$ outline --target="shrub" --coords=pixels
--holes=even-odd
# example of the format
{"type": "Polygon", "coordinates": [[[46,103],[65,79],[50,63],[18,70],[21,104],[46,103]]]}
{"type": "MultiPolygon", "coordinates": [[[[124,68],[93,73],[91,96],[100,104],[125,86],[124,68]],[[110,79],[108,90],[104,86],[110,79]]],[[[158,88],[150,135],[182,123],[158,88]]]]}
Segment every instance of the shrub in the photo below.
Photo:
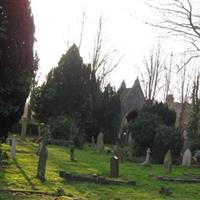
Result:
{"type": "Polygon", "coordinates": [[[165,125],[161,125],[156,129],[156,133],[153,144],[152,155],[155,161],[159,163],[162,163],[166,152],[170,149],[173,157],[175,158],[176,157],[180,156],[180,152],[182,147],[181,135],[180,132],[173,127],[170,127],[165,125]]]}
{"type": "Polygon", "coordinates": [[[156,129],[162,122],[160,118],[156,115],[149,113],[145,112],[141,112],[135,120],[130,122],[129,125],[129,131],[131,132],[134,143],[133,144],[133,153],[136,157],[137,156],[145,155],[146,150],[148,147],[152,148],[155,135],[156,135],[156,129]]]}
{"type": "Polygon", "coordinates": [[[69,116],[65,115],[61,115],[56,118],[51,118],[49,121],[50,127],[51,125],[51,137],[55,139],[63,139],[67,140],[70,139],[71,129],[70,131],[72,124],[72,120],[69,116]]]}

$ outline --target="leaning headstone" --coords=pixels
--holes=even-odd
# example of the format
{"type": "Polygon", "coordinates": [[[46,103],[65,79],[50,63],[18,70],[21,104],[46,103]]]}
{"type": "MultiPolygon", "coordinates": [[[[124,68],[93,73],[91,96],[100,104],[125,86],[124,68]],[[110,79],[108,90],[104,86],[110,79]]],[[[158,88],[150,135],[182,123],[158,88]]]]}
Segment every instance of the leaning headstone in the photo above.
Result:
{"type": "Polygon", "coordinates": [[[183,155],[182,164],[184,166],[191,166],[192,154],[190,149],[186,149],[183,155]]]}
{"type": "Polygon", "coordinates": [[[104,147],[104,143],[103,138],[104,136],[102,132],[100,133],[99,134],[97,138],[96,149],[96,150],[98,153],[102,151],[104,147]]]}
{"type": "Polygon", "coordinates": [[[149,147],[146,152],[146,157],[145,161],[141,164],[144,166],[150,166],[151,165],[150,160],[150,155],[151,151],[149,147]]]}
{"type": "Polygon", "coordinates": [[[11,158],[14,159],[15,159],[16,149],[16,144],[17,146],[16,141],[16,137],[14,134],[12,138],[11,151],[11,158]]]}
{"type": "Polygon", "coordinates": [[[114,178],[117,178],[119,175],[119,159],[115,156],[113,156],[110,161],[110,176],[114,178]]]}
{"type": "Polygon", "coordinates": [[[43,137],[41,149],[39,153],[39,159],[37,172],[37,176],[41,181],[45,181],[46,164],[46,163],[48,156],[48,151],[46,145],[47,145],[48,135],[48,128],[45,127],[44,129],[45,131],[44,137],[43,137]]]}
{"type": "Polygon", "coordinates": [[[164,160],[164,168],[169,172],[171,172],[172,164],[172,157],[171,152],[169,149],[165,155],[164,160]]]}

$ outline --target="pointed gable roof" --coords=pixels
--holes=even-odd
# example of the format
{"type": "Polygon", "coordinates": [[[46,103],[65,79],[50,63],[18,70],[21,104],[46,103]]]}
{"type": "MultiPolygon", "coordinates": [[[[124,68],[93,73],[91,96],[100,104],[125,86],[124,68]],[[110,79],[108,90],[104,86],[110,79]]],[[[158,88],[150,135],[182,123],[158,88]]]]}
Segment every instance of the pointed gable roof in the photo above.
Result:
{"type": "Polygon", "coordinates": [[[122,116],[126,115],[133,110],[141,110],[145,103],[145,99],[140,83],[139,79],[137,78],[134,83],[133,87],[129,89],[121,101],[121,108],[122,116]]]}

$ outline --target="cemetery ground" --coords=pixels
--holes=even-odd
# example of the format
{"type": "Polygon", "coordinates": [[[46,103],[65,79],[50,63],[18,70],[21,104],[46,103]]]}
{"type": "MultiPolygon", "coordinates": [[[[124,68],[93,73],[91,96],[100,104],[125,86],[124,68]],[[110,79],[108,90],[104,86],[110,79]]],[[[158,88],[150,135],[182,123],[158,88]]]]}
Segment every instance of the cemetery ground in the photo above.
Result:
{"type": "MultiPolygon", "coordinates": [[[[99,154],[94,151],[93,147],[85,145],[84,149],[75,149],[75,158],[78,162],[70,162],[69,148],[52,145],[48,145],[48,157],[46,175],[46,181],[42,183],[39,179],[36,178],[38,158],[36,154],[38,146],[38,144],[29,141],[29,142],[18,141],[17,146],[16,158],[13,160],[9,159],[9,164],[6,168],[0,169],[0,200],[13,199],[29,199],[27,200],[38,199],[44,200],[51,199],[69,199],[84,200],[88,199],[93,200],[138,200],[143,200],[150,199],[159,200],[163,199],[172,200],[180,200],[199,199],[200,195],[200,184],[192,184],[180,183],[164,182],[154,179],[151,175],[159,176],[182,177],[186,174],[195,174],[200,176],[200,169],[195,167],[190,168],[179,166],[173,166],[171,173],[166,172],[163,167],[163,165],[153,165],[150,167],[146,167],[127,161],[123,163],[120,163],[120,175],[119,179],[136,181],[136,185],[104,185],[82,182],[68,182],[59,176],[59,171],[71,172],[78,174],[95,174],[106,177],[109,177],[110,169],[110,161],[111,155],[106,153],[106,151],[99,154]],[[172,193],[172,196],[166,196],[159,193],[161,187],[169,188],[172,193]],[[59,187],[64,190],[65,195],[58,197],[52,195],[54,194],[59,187]],[[2,190],[10,190],[15,192],[2,192],[2,190]]],[[[3,145],[4,150],[10,151],[10,145],[3,145]]]]}

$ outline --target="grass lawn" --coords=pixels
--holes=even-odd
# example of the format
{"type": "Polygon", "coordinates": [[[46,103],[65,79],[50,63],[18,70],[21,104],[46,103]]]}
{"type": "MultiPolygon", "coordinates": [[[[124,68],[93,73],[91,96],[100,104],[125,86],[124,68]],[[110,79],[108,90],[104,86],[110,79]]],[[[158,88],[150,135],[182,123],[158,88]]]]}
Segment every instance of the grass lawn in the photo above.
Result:
{"type": "MultiPolygon", "coordinates": [[[[82,150],[75,150],[75,157],[78,162],[69,162],[69,149],[62,147],[51,145],[48,146],[49,158],[48,156],[46,176],[47,182],[41,183],[36,177],[38,157],[36,153],[38,145],[30,142],[22,142],[18,141],[17,148],[16,159],[6,168],[0,170],[0,189],[31,190],[49,192],[55,192],[57,188],[62,188],[67,196],[58,198],[57,199],[76,199],[81,198],[82,200],[86,199],[93,200],[150,200],[159,200],[163,199],[170,200],[200,200],[200,184],[188,184],[165,182],[152,179],[149,175],[153,175],[160,176],[160,175],[169,176],[182,177],[184,173],[191,173],[200,175],[200,169],[196,168],[189,168],[178,166],[173,166],[171,175],[164,170],[162,165],[153,165],[150,169],[130,162],[127,162],[120,164],[120,178],[123,179],[136,181],[136,186],[101,185],[91,184],[93,183],[70,182],[70,183],[59,177],[59,171],[73,172],[79,174],[95,174],[105,176],[109,176],[110,160],[110,155],[106,155],[106,153],[97,154],[92,148],[87,146],[82,150]],[[159,194],[160,187],[168,187],[173,193],[173,197],[166,197],[159,194]]],[[[56,197],[41,195],[25,195],[21,193],[10,194],[6,193],[0,193],[0,200],[11,199],[26,199],[30,200],[35,199],[48,200],[55,199],[56,197]]],[[[3,148],[9,150],[11,146],[3,145],[3,148]]]]}

